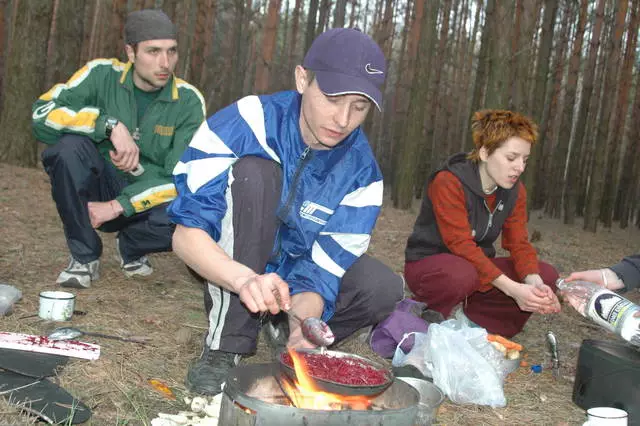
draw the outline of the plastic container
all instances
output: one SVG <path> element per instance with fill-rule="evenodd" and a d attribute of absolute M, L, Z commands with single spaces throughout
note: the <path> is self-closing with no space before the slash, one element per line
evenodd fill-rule
<path fill-rule="evenodd" d="M 558 288 L 576 310 L 581 314 L 604 328 L 617 334 L 627 341 L 640 347 L 640 317 L 635 317 L 636 312 L 640 312 L 640 307 L 622 296 L 593 283 L 585 281 L 578 281 L 566 282 L 561 279 L 556 283 Z"/>

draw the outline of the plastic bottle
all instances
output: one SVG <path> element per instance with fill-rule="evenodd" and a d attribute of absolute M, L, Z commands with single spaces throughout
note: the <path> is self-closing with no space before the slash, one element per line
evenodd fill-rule
<path fill-rule="evenodd" d="M 561 279 L 556 282 L 557 287 L 564 295 L 571 305 L 582 315 L 589 318 L 597 324 L 615 333 L 636 346 L 640 346 L 640 317 L 634 317 L 635 313 L 640 312 L 640 307 L 622 296 L 591 282 L 577 280 L 568 283 Z"/>

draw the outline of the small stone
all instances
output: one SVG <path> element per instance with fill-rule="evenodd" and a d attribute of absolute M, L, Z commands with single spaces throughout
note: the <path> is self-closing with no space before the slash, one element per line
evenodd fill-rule
<path fill-rule="evenodd" d="M 201 397 L 194 397 L 191 403 L 191 410 L 195 413 L 199 413 L 203 411 L 207 405 L 207 401 L 205 398 Z"/>
<path fill-rule="evenodd" d="M 177 344 L 180 345 L 185 345 L 185 346 L 189 344 L 192 338 L 192 333 L 190 329 L 185 327 L 181 327 L 176 333 L 175 339 Z"/>

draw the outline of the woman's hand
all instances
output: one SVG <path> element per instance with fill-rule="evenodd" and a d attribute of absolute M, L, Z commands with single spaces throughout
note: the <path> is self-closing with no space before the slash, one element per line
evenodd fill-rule
<path fill-rule="evenodd" d="M 517 303 L 521 310 L 528 312 L 533 312 L 543 314 L 558 313 L 561 309 L 561 305 L 556 296 L 550 287 L 544 284 L 540 285 L 535 285 L 521 284 L 514 287 L 510 295 Z"/>

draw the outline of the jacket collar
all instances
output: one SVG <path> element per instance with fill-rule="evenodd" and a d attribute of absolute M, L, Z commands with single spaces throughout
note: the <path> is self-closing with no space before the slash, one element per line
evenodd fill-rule
<path fill-rule="evenodd" d="M 168 83 L 162 88 L 158 98 L 159 100 L 167 102 L 175 102 L 179 100 L 179 94 L 176 82 L 177 77 L 173 73 Z M 127 62 L 122 72 L 120 79 L 120 84 L 121 84 L 130 91 L 133 92 L 134 87 L 133 76 L 133 62 Z"/>

